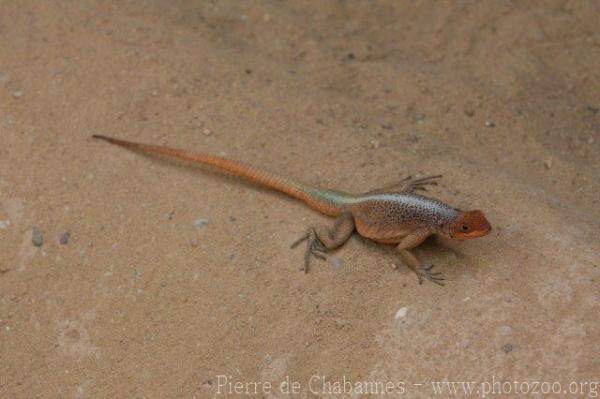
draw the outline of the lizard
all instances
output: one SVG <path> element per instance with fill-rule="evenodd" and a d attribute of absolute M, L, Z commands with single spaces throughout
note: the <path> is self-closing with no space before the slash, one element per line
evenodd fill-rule
<path fill-rule="evenodd" d="M 292 249 L 303 241 L 307 241 L 303 270 L 308 273 L 311 258 L 326 259 L 327 252 L 343 245 L 355 231 L 362 236 L 375 242 L 396 245 L 401 258 L 416 274 L 420 285 L 425 280 L 443 286 L 444 279 L 441 273 L 433 271 L 433 265 L 425 266 L 411 251 L 430 236 L 435 234 L 458 240 L 474 239 L 489 234 L 492 227 L 481 210 L 462 211 L 436 199 L 424 196 L 416 191 L 426 191 L 426 186 L 436 185 L 442 174 L 418 178 L 408 177 L 392 185 L 355 195 L 341 191 L 315 187 L 247 164 L 212 155 L 165 147 L 128 141 L 101 135 L 93 135 L 92 137 L 135 151 L 178 159 L 211 166 L 262 186 L 282 192 L 303 202 L 318 212 L 335 218 L 333 225 L 310 227 L 302 237 L 292 244 Z"/>

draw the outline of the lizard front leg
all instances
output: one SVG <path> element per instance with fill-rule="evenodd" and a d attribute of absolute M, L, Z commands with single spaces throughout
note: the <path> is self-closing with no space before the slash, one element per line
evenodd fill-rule
<path fill-rule="evenodd" d="M 325 253 L 329 250 L 337 248 L 346 242 L 349 238 L 354 230 L 355 226 L 354 219 L 351 213 L 345 212 L 340 215 L 335 221 L 333 227 L 313 227 L 309 228 L 306 234 L 292 244 L 292 248 L 296 247 L 301 242 L 307 240 L 307 248 L 305 253 L 304 272 L 307 273 L 311 255 L 324 261 L 326 257 Z"/>
<path fill-rule="evenodd" d="M 442 277 L 440 272 L 432 272 L 433 265 L 428 267 L 424 267 L 415 255 L 409 250 L 421 244 L 425 239 L 431 235 L 431 232 L 427 229 L 419 229 L 404 237 L 398 245 L 397 249 L 398 249 L 405 262 L 416 274 L 418 278 L 419 284 L 422 284 L 424 278 L 443 287 L 443 282 L 444 278 Z"/>

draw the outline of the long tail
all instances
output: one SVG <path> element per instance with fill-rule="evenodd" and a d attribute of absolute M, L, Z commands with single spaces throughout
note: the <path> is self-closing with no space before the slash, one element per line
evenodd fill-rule
<path fill-rule="evenodd" d="M 326 215 L 335 216 L 339 214 L 343 205 L 351 199 L 350 195 L 336 191 L 316 188 L 296 181 L 291 180 L 273 173 L 261 170 L 250 165 L 207 154 L 193 153 L 187 151 L 165 147 L 127 141 L 100 135 L 93 135 L 93 138 L 100 139 L 131 150 L 155 154 L 212 166 L 248 180 L 255 183 L 287 194 L 304 202 L 312 208 Z"/>

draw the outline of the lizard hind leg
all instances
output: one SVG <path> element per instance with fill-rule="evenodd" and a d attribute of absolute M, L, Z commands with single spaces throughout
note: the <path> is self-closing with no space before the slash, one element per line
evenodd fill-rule
<path fill-rule="evenodd" d="M 416 190 L 421 190 L 426 191 L 425 186 L 430 185 L 437 186 L 438 182 L 436 181 L 444 176 L 441 175 L 435 175 L 431 176 L 427 176 L 422 178 L 417 179 L 413 179 L 412 176 L 408 176 L 405 180 L 409 190 L 415 191 Z"/>
<path fill-rule="evenodd" d="M 439 181 L 436 181 L 444 176 L 441 175 L 433 175 L 416 179 L 411 176 L 408 176 L 400 181 L 380 188 L 374 190 L 368 191 L 365 195 L 382 193 L 391 192 L 407 192 L 411 193 L 418 190 L 427 191 L 426 186 L 437 186 Z"/>
<path fill-rule="evenodd" d="M 310 227 L 307 232 L 295 242 L 291 245 L 292 249 L 302 242 L 307 241 L 303 271 L 307 274 L 311 256 L 315 257 L 322 260 L 326 260 L 326 255 L 327 251 L 337 248 L 343 244 L 348 240 L 355 228 L 353 216 L 349 213 L 345 212 L 340 215 L 335 221 L 332 227 Z"/>

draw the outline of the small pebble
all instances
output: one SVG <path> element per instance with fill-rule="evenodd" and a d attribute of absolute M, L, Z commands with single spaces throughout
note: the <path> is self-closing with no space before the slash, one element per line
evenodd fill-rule
<path fill-rule="evenodd" d="M 33 245 L 37 247 L 41 247 L 43 245 L 44 241 L 43 234 L 37 227 L 33 227 L 32 230 L 32 241 Z"/>
<path fill-rule="evenodd" d="M 11 94 L 13 98 L 17 99 L 21 97 L 22 97 L 23 93 L 21 90 L 16 90 L 18 91 L 13 91 Z"/>
<path fill-rule="evenodd" d="M 210 129 L 206 128 L 204 129 L 203 130 L 203 134 L 206 136 L 208 136 L 212 135 L 212 131 Z"/>
<path fill-rule="evenodd" d="M 336 269 L 338 269 L 342 267 L 343 265 L 343 259 L 342 259 L 338 257 L 331 257 L 330 260 L 331 265 Z"/>
<path fill-rule="evenodd" d="M 199 243 L 199 241 L 197 237 L 195 237 L 191 239 L 190 242 L 191 247 L 194 248 L 198 247 Z"/>
<path fill-rule="evenodd" d="M 394 263 L 393 262 L 390 266 L 392 270 L 396 270 L 398 269 L 398 265 Z"/>
<path fill-rule="evenodd" d="M 498 330 L 499 333 L 503 335 L 508 335 L 512 332 L 512 328 L 510 326 L 506 325 L 502 325 Z"/>
<path fill-rule="evenodd" d="M 378 149 L 380 145 L 380 144 L 379 140 L 374 139 L 370 141 L 370 147 L 373 149 Z"/>
<path fill-rule="evenodd" d="M 406 307 L 402 307 L 397 311 L 395 315 L 395 319 L 400 319 L 406 317 L 408 310 L 408 308 Z"/>
<path fill-rule="evenodd" d="M 415 112 L 414 119 L 415 121 L 421 123 L 425 120 L 426 116 L 424 113 L 417 112 L 416 114 Z"/>
<path fill-rule="evenodd" d="M 513 348 L 512 344 L 506 344 L 502 346 L 502 351 L 507 354 L 511 352 L 512 352 Z"/>
<path fill-rule="evenodd" d="M 59 240 L 59 242 L 61 245 L 65 245 L 69 242 L 71 234 L 70 231 L 65 231 L 67 232 L 63 233 Z"/>
<path fill-rule="evenodd" d="M 195 220 L 194 224 L 195 224 L 196 227 L 201 228 L 208 224 L 208 221 L 209 220 L 200 218 L 200 219 Z"/>
<path fill-rule="evenodd" d="M 407 138 L 406 139 L 408 142 L 415 143 L 419 141 L 420 139 L 418 135 L 414 134 L 409 134 Z"/>
<path fill-rule="evenodd" d="M 496 126 L 496 124 L 492 121 L 488 120 L 485 122 L 485 126 L 489 128 L 492 128 Z"/>
<path fill-rule="evenodd" d="M 551 169 L 552 165 L 553 165 L 553 161 L 550 159 L 546 160 L 545 161 L 544 159 L 543 164 L 546 169 Z"/>

